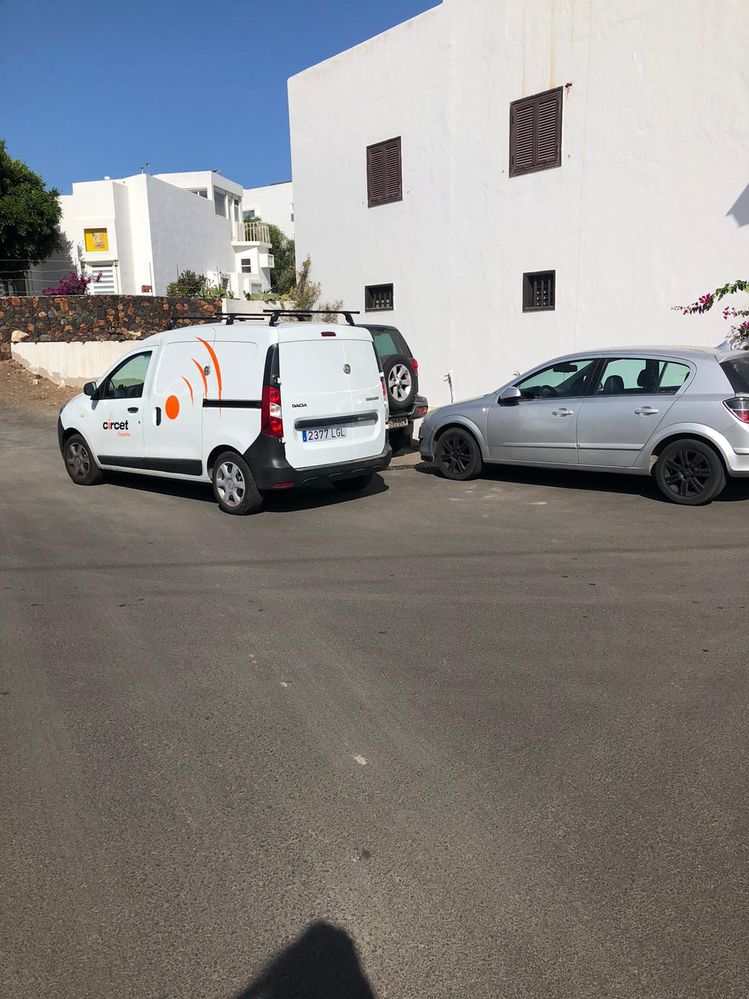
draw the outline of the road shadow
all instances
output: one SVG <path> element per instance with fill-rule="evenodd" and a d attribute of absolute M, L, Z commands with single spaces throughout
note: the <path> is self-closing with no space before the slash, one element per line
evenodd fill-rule
<path fill-rule="evenodd" d="M 640 496 L 652 501 L 673 505 L 660 491 L 652 477 L 646 476 L 576 470 L 570 471 L 514 466 L 486 465 L 477 481 L 502 482 L 543 486 L 586 492 L 601 492 Z M 749 480 L 729 479 L 723 492 L 713 502 L 719 503 L 749 500 Z M 433 464 L 423 461 L 413 467 L 421 474 L 439 477 L 439 473 Z"/>
<path fill-rule="evenodd" d="M 380 475 L 375 474 L 367 487 L 359 492 L 339 491 L 330 486 L 318 486 L 265 493 L 263 506 L 258 513 L 290 513 L 320 508 L 355 501 L 360 498 L 387 492 L 388 486 Z M 121 488 L 200 501 L 216 505 L 211 486 L 207 483 L 144 476 L 120 472 L 106 472 L 106 482 Z"/>
<path fill-rule="evenodd" d="M 234 999 L 377 999 L 361 967 L 353 940 L 345 930 L 328 923 L 320 921 L 310 925 L 300 937 L 276 956 L 252 983 L 236 995 Z"/>

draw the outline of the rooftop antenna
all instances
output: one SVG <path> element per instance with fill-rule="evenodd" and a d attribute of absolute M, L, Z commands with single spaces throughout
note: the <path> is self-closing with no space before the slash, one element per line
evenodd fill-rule
<path fill-rule="evenodd" d="M 141 167 L 141 173 L 143 174 L 147 174 L 149 173 L 149 169 L 151 164 L 147 160 Z"/>

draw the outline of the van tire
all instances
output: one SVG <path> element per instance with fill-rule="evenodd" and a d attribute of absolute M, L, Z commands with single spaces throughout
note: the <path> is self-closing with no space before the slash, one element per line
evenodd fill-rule
<path fill-rule="evenodd" d="M 373 473 L 367 473 L 357 476 L 333 481 L 332 484 L 335 489 L 341 492 L 348 493 L 363 491 L 371 482 L 373 477 Z"/>
<path fill-rule="evenodd" d="M 66 440 L 63 447 L 63 457 L 66 470 L 74 484 L 88 486 L 100 483 L 104 480 L 104 475 L 95 461 L 90 448 L 82 435 L 75 433 Z"/>
<path fill-rule="evenodd" d="M 249 466 L 242 456 L 232 451 L 225 451 L 218 455 L 214 462 L 211 476 L 214 495 L 221 510 L 226 513 L 240 516 L 256 512 L 262 505 L 263 500 Z"/>

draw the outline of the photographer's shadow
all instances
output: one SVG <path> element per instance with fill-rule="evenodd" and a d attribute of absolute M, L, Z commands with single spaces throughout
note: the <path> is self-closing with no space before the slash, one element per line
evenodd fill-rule
<path fill-rule="evenodd" d="M 253 982 L 237 995 L 234 999 L 377 999 L 362 970 L 353 941 L 344 930 L 325 922 L 318 922 L 309 926 L 301 936 L 273 959 Z"/>

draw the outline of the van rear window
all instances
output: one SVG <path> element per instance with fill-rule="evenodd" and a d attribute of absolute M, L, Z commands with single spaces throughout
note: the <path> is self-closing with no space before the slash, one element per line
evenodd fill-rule
<path fill-rule="evenodd" d="M 381 330 L 373 330 L 372 335 L 374 340 L 375 348 L 379 358 L 382 359 L 395 355 L 401 355 L 410 356 L 409 350 L 405 340 L 398 330 L 394 329 L 385 329 Z"/>
<path fill-rule="evenodd" d="M 749 354 L 745 357 L 733 357 L 720 362 L 721 366 L 729 381 L 734 391 L 738 393 L 749 393 Z"/>

